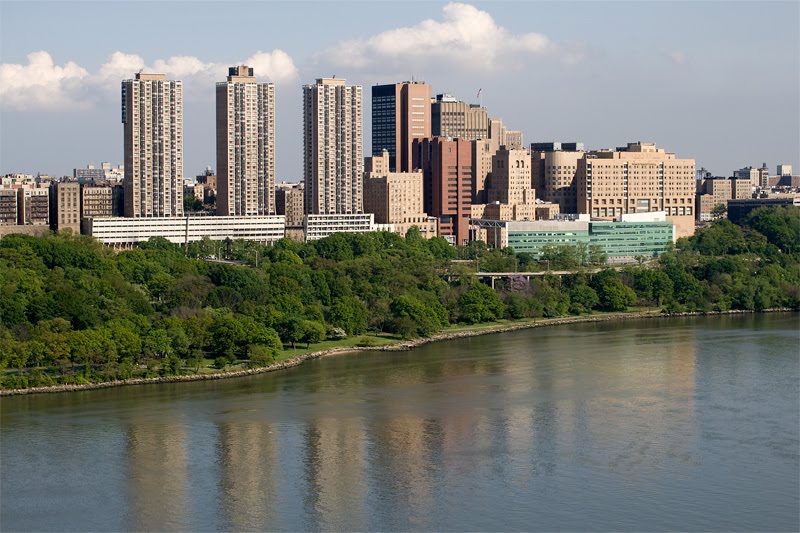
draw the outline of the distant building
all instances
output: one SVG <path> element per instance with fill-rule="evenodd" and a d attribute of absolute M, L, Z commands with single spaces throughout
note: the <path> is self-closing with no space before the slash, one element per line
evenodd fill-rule
<path fill-rule="evenodd" d="M 776 174 L 781 177 L 786 176 L 792 176 L 792 165 L 784 164 L 780 164 L 778 165 L 777 166 L 777 170 Z"/>
<path fill-rule="evenodd" d="M 389 172 L 385 170 L 389 165 L 389 153 L 385 149 L 381 155 L 366 158 L 364 184 L 364 212 L 374 214 L 374 223 L 392 225 L 392 230 L 404 236 L 411 227 L 416 226 L 424 238 L 436 237 L 436 219 L 427 215 L 423 210 L 423 170 L 411 172 Z"/>
<path fill-rule="evenodd" d="M 472 143 L 466 140 L 436 137 L 431 139 L 416 140 L 414 145 L 415 159 L 423 170 L 424 179 L 423 208 L 426 213 L 438 218 L 438 235 L 445 238 L 452 244 L 462 245 L 469 242 L 469 222 L 471 215 L 472 196 L 474 173 Z"/>
<path fill-rule="evenodd" d="M 304 230 L 305 240 L 309 241 L 321 239 L 337 233 L 364 233 L 374 231 L 374 216 L 370 213 L 361 213 L 357 214 L 307 214 L 304 218 Z"/>
<path fill-rule="evenodd" d="M 476 216 L 477 212 L 473 206 L 471 217 L 498 220 L 535 220 L 537 205 L 531 177 L 531 158 L 529 153 L 522 149 L 510 149 L 502 145 L 492 158 L 491 182 L 487 192 L 488 203 L 482 207 L 480 216 Z M 473 234 L 474 239 L 485 240 L 481 233 Z"/>
<path fill-rule="evenodd" d="M 304 132 L 304 165 L 305 209 L 307 214 L 355 214 L 363 212 L 362 184 L 363 176 L 362 131 L 362 86 L 347 86 L 345 79 L 321 78 L 315 84 L 303 86 Z"/>
<path fill-rule="evenodd" d="M 613 151 L 605 150 L 587 152 L 579 161 L 576 175 L 578 199 L 578 213 L 590 214 L 593 219 L 612 219 L 626 214 L 664 211 L 675 226 L 676 235 L 680 237 L 693 235 L 695 227 L 695 162 L 691 159 L 677 159 L 674 154 L 658 148 L 652 143 L 635 142 Z"/>
<path fill-rule="evenodd" d="M 505 132 L 505 138 L 503 143 L 507 148 L 512 149 L 523 149 L 524 145 L 523 135 L 521 131 L 513 131 L 509 130 Z"/>
<path fill-rule="evenodd" d="M 217 189 L 217 176 L 212 169 L 209 165 L 202 174 L 196 176 L 196 182 L 203 185 L 206 191 L 211 191 L 216 193 Z"/>
<path fill-rule="evenodd" d="M 79 168 L 73 169 L 73 175 L 74 179 L 81 183 L 94 182 L 99 182 L 105 180 L 106 170 L 102 168 L 96 168 L 92 165 L 87 165 L 87 168 Z"/>
<path fill-rule="evenodd" d="M 64 181 L 50 185 L 50 225 L 52 230 L 59 232 L 67 229 L 71 230 L 74 234 L 80 234 L 81 208 L 81 186 L 79 182 L 75 181 Z"/>
<path fill-rule="evenodd" d="M 493 158 L 502 145 L 510 149 L 517 149 L 507 144 L 509 133 L 499 118 L 491 118 L 489 122 L 488 137 L 472 141 L 472 153 L 474 176 L 472 194 L 474 203 L 480 204 L 489 202 L 486 190 L 491 186 L 491 182 Z"/>
<path fill-rule="evenodd" d="M 129 217 L 158 217 L 183 216 L 183 137 L 182 82 L 169 80 L 162 74 L 136 73 L 135 78 L 122 81 L 122 122 L 124 126 L 125 215 Z"/>
<path fill-rule="evenodd" d="M 18 212 L 17 189 L 4 188 L 0 190 L 0 225 L 17 225 L 18 217 Z"/>
<path fill-rule="evenodd" d="M 204 237 L 214 240 L 240 239 L 264 243 L 272 243 L 284 237 L 285 233 L 285 221 L 283 216 L 258 216 L 236 217 L 214 216 L 186 216 L 176 217 L 125 218 L 121 217 L 105 218 L 85 218 L 82 222 L 82 233 L 93 236 L 104 244 L 117 248 L 131 248 L 154 237 L 162 237 L 175 244 L 183 244 L 200 240 Z"/>
<path fill-rule="evenodd" d="M 577 177 L 578 161 L 584 157 L 585 152 L 584 143 L 539 142 L 531 144 L 532 174 L 533 185 L 538 198 L 557 204 L 561 213 L 577 213 Z"/>
<path fill-rule="evenodd" d="M 734 171 L 734 177 L 738 179 L 746 179 L 750 182 L 750 186 L 753 188 L 759 187 L 760 183 L 760 174 L 759 169 L 752 167 L 746 167 L 741 169 Z"/>
<path fill-rule="evenodd" d="M 503 221 L 473 220 L 472 224 L 485 229 L 488 243 L 493 247 L 500 248 L 511 247 L 516 253 L 529 253 L 537 260 L 541 258 L 542 250 L 548 246 L 586 246 L 597 245 L 608 257 L 609 262 L 632 262 L 639 256 L 650 257 L 659 255 L 667 250 L 675 237 L 673 224 L 666 220 L 665 213 L 649 213 L 645 220 L 628 220 L 608 221 L 568 220 L 529 221 Z"/>
<path fill-rule="evenodd" d="M 438 94 L 431 105 L 432 136 L 457 138 L 471 141 L 479 139 L 487 139 L 489 135 L 489 119 L 487 110 L 482 106 L 459 101 L 449 94 Z"/>
<path fill-rule="evenodd" d="M 729 219 L 736 224 L 740 224 L 749 213 L 756 209 L 764 207 L 800 207 L 800 197 L 792 196 L 784 196 L 786 197 L 762 198 L 738 199 L 729 200 L 727 204 L 727 214 Z"/>
<path fill-rule="evenodd" d="M 279 184 L 284 186 L 276 186 L 276 194 L 275 192 L 277 214 L 286 216 L 286 228 L 298 228 L 302 227 L 305 210 L 304 203 L 305 198 L 303 181 L 299 183 Z"/>
<path fill-rule="evenodd" d="M 94 186 L 84 185 L 81 189 L 81 196 L 82 218 L 88 218 L 92 217 L 96 218 L 120 216 L 118 212 L 115 212 L 114 205 L 114 187 L 105 185 L 103 186 Z"/>
<path fill-rule="evenodd" d="M 752 190 L 749 179 L 745 178 L 733 178 L 713 177 L 702 180 L 698 185 L 696 208 L 697 221 L 709 221 L 713 219 L 712 211 L 719 205 L 727 206 L 727 200 L 749 198 L 752 196 Z"/>
<path fill-rule="evenodd" d="M 49 188 L 21 188 L 17 190 L 17 225 L 42 225 L 49 226 L 49 215 L 50 211 L 49 200 Z"/>
<path fill-rule="evenodd" d="M 372 154 L 379 157 L 384 149 L 389 152 L 389 170 L 393 172 L 410 172 L 412 168 L 412 145 L 415 138 L 431 137 L 431 86 L 422 81 L 407 81 L 406 82 L 384 85 L 376 85 L 372 87 Z"/>
<path fill-rule="evenodd" d="M 217 169 L 218 173 L 216 211 L 219 216 L 271 215 L 275 213 L 274 189 L 275 159 L 275 89 L 274 83 L 258 83 L 250 67 L 242 65 L 230 68 L 227 80 L 216 84 Z"/>

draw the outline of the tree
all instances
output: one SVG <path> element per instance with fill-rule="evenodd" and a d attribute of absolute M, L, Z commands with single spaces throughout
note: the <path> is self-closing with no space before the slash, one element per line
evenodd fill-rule
<path fill-rule="evenodd" d="M 174 351 L 172 345 L 169 335 L 165 329 L 152 329 L 145 338 L 143 344 L 143 351 L 145 355 L 150 358 L 164 359 L 169 356 L 173 355 Z"/>
<path fill-rule="evenodd" d="M 410 295 L 402 295 L 393 299 L 389 306 L 391 317 L 390 323 L 392 330 L 400 334 L 405 338 L 433 335 L 444 325 L 435 310 L 418 299 Z"/>
<path fill-rule="evenodd" d="M 326 331 L 324 324 L 316 321 L 308 320 L 304 320 L 302 327 L 302 335 L 300 340 L 307 343 L 307 349 L 311 343 L 316 344 L 324 340 Z"/>
<path fill-rule="evenodd" d="M 716 219 L 724 217 L 727 213 L 727 207 L 725 203 L 721 203 L 716 205 L 712 208 L 711 213 L 712 218 Z"/>
<path fill-rule="evenodd" d="M 356 335 L 361 334 L 366 330 L 367 324 L 367 311 L 363 303 L 353 296 L 347 296 L 336 299 L 331 306 L 329 313 L 329 320 L 332 325 L 340 327 L 345 330 L 348 335 Z"/>
<path fill-rule="evenodd" d="M 190 195 L 186 194 L 188 195 L 184 195 L 184 211 L 189 212 L 195 212 L 202 211 L 204 206 L 202 200 L 198 199 L 194 195 Z"/>
<path fill-rule="evenodd" d="M 275 360 L 278 351 L 272 347 L 257 344 L 253 344 L 248 346 L 247 350 L 248 354 L 248 366 L 251 368 L 256 368 L 268 366 L 270 364 Z"/>
<path fill-rule="evenodd" d="M 210 351 L 218 357 L 224 357 L 230 360 L 234 360 L 236 356 L 237 348 L 246 343 L 246 334 L 241 324 L 230 311 L 220 311 L 214 315 L 209 329 L 211 338 Z"/>
<path fill-rule="evenodd" d="M 632 289 L 624 285 L 619 277 L 618 273 L 610 269 L 606 269 L 595 275 L 592 280 L 591 285 L 596 292 L 599 299 L 600 308 L 606 311 L 622 311 L 626 310 L 628 306 L 634 304 L 636 296 Z"/>
<path fill-rule="evenodd" d="M 570 292 L 570 311 L 577 314 L 589 312 L 601 302 L 596 291 L 585 283 L 574 285 Z"/>
<path fill-rule="evenodd" d="M 492 321 L 502 317 L 504 312 L 504 305 L 495 291 L 490 287 L 481 283 L 475 283 L 460 295 L 457 301 L 456 308 L 456 312 L 459 319 L 468 323 L 475 323 Z"/>
<path fill-rule="evenodd" d="M 744 223 L 767 237 L 768 241 L 778 247 L 783 253 L 800 253 L 800 208 L 787 206 L 774 208 L 768 207 L 756 209 L 747 216 Z"/>
<path fill-rule="evenodd" d="M 285 343 L 290 343 L 293 349 L 296 347 L 296 343 L 302 341 L 304 330 L 304 321 L 299 315 L 287 315 L 278 323 L 278 332 L 281 340 Z"/>
<path fill-rule="evenodd" d="M 592 265 L 601 265 L 606 263 L 608 258 L 607 254 L 600 245 L 592 244 L 588 248 L 588 263 Z"/>

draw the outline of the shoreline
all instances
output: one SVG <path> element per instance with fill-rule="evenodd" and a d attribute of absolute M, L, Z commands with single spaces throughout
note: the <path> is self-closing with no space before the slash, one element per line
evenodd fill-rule
<path fill-rule="evenodd" d="M 788 312 L 797 314 L 797 310 L 786 308 L 758 311 L 738 310 L 703 312 L 688 312 L 665 314 L 660 311 L 648 312 L 625 312 L 601 315 L 584 315 L 523 321 L 460 331 L 443 332 L 432 336 L 402 341 L 384 346 L 368 347 L 343 347 L 307 353 L 264 367 L 226 372 L 145 378 L 134 378 L 123 380 L 83 384 L 69 384 L 19 389 L 0 389 L 0 397 L 36 394 L 48 394 L 91 390 L 125 386 L 227 379 L 249 376 L 293 368 L 311 360 L 357 352 L 396 351 L 407 351 L 426 344 L 453 339 L 463 338 L 528 329 L 581 323 L 608 322 L 635 319 L 650 319 L 684 317 Z"/>

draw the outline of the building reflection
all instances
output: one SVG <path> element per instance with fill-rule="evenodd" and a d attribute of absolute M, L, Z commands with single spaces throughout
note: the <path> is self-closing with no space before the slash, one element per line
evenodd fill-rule
<path fill-rule="evenodd" d="M 274 529 L 277 522 L 276 509 L 276 501 L 278 496 L 276 484 L 279 448 L 277 441 L 277 430 L 270 424 L 255 422 L 238 421 L 222 423 L 218 425 L 220 473 L 220 493 L 221 503 L 231 529 L 239 531 L 269 530 Z"/>
<path fill-rule="evenodd" d="M 353 417 L 341 418 L 331 417 L 311 421 L 305 432 L 304 438 L 306 446 L 306 481 L 307 489 L 305 505 L 307 515 L 312 522 L 304 529 L 313 530 L 359 531 L 368 529 L 365 506 L 366 486 L 366 438 L 365 429 L 361 418 Z"/>
<path fill-rule="evenodd" d="M 155 424 L 144 423 L 131 425 L 128 430 L 127 444 L 128 466 L 132 519 L 134 524 L 133 531 L 171 531 L 188 529 L 187 514 L 189 507 L 187 499 L 187 469 L 186 434 L 184 425 L 180 423 L 170 424 Z"/>
<path fill-rule="evenodd" d="M 389 488 L 392 498 L 374 502 L 386 523 L 373 525 L 380 528 L 391 529 L 401 528 L 405 525 L 414 529 L 428 529 L 432 526 L 425 521 L 431 514 L 434 503 L 432 497 L 435 471 L 438 465 L 432 461 L 430 439 L 437 439 L 441 428 L 436 429 L 437 421 L 428 420 L 413 413 L 405 413 L 394 416 L 379 416 L 370 429 L 372 440 L 369 452 L 369 466 L 370 476 L 376 483 Z"/>

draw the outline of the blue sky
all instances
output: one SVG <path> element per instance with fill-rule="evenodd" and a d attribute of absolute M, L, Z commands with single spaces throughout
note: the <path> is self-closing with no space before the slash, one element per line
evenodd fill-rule
<path fill-rule="evenodd" d="M 605 2 L 187 2 L 17 2 L 0 2 L 0 173 L 21 172 L 67 175 L 78 165 L 122 162 L 122 131 L 119 108 L 120 81 L 140 68 L 163 71 L 184 83 L 184 174 L 192 177 L 214 162 L 214 82 L 224 79 L 227 66 L 248 60 L 259 78 L 276 82 L 276 163 L 278 180 L 300 180 L 302 164 L 301 85 L 332 74 L 365 87 L 365 154 L 370 151 L 369 86 L 414 78 L 429 81 L 435 93 L 447 91 L 469 102 L 482 87 L 482 103 L 511 129 L 523 130 L 525 141 L 581 141 L 591 148 L 612 148 L 635 140 L 652 141 L 723 176 L 748 165 L 788 163 L 800 171 L 800 2 Z"/>

